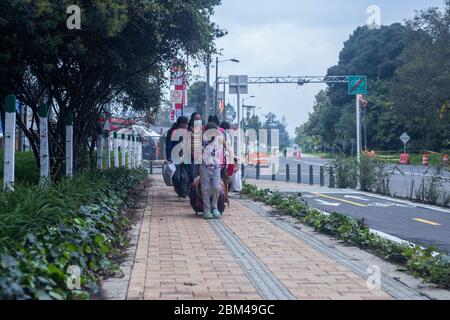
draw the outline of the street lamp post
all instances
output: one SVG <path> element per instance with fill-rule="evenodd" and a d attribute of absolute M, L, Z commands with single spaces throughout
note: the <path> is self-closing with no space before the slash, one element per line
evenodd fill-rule
<path fill-rule="evenodd" d="M 256 116 L 256 110 L 260 110 L 262 109 L 261 107 L 251 106 L 245 106 L 242 108 L 246 108 L 247 110 L 247 126 L 249 125 L 250 117 L 251 116 L 250 111 L 251 113 L 250 109 L 254 110 L 253 111 L 253 115 L 252 115 L 254 119 Z"/>
<path fill-rule="evenodd" d="M 256 117 L 256 110 L 262 110 L 262 107 L 257 107 L 259 108 L 254 107 L 256 108 L 253 108 L 253 117 Z"/>
<path fill-rule="evenodd" d="M 249 96 L 251 97 L 243 98 L 242 101 L 242 119 L 245 119 L 244 114 L 244 109 L 247 108 L 248 110 L 249 106 L 245 106 L 245 101 L 251 99 L 255 98 L 255 96 Z M 242 133 L 245 128 L 244 124 L 245 122 L 245 120 L 242 120 L 242 128 L 241 127 L 241 123 L 239 123 L 239 128 L 243 130 L 242 131 Z M 245 148 L 244 152 L 245 156 L 247 156 L 248 148 L 247 142 L 246 144 L 245 142 L 244 148 Z M 248 117 L 247 115 L 247 119 L 248 121 Z"/>
<path fill-rule="evenodd" d="M 209 116 L 209 107 L 210 87 L 210 55 L 207 56 L 206 67 L 206 91 L 205 112 L 204 117 L 206 122 Z"/>
<path fill-rule="evenodd" d="M 243 98 L 242 101 L 242 105 L 243 113 L 242 118 L 244 118 L 244 109 L 248 108 L 247 109 L 251 108 L 251 106 L 245 106 L 245 101 L 250 99 L 257 98 L 254 96 L 249 96 L 251 97 Z M 248 119 L 248 114 L 247 116 L 247 121 Z M 244 127 L 243 125 L 242 127 Z M 247 111 L 248 113 L 248 110 Z"/>
<path fill-rule="evenodd" d="M 223 95 L 224 93 L 223 100 L 223 104 L 224 108 L 223 115 L 223 121 L 225 122 L 227 121 L 226 108 L 226 102 L 225 98 L 226 84 L 224 80 L 223 85 Z"/>
<path fill-rule="evenodd" d="M 214 112 L 217 116 L 218 112 L 218 101 L 219 81 L 219 63 L 228 62 L 230 62 L 239 63 L 240 61 L 236 59 L 230 59 L 219 61 L 219 59 L 220 58 L 216 57 L 216 72 L 215 91 L 214 108 Z M 225 95 L 225 90 L 224 93 Z M 225 115 L 224 118 L 225 120 Z"/>

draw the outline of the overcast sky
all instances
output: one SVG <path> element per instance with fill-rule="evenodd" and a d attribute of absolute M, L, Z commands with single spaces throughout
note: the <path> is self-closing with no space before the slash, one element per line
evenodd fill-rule
<path fill-rule="evenodd" d="M 223 59 L 238 58 L 241 64 L 227 63 L 220 64 L 220 74 L 226 76 L 233 74 L 247 74 L 251 76 L 325 75 L 329 67 L 337 63 L 339 53 L 343 47 L 343 42 L 347 40 L 357 26 L 365 25 L 369 16 L 366 12 L 369 5 L 378 5 L 381 10 L 381 23 L 385 25 L 403 21 L 414 16 L 415 11 L 443 4 L 443 0 L 370 0 L 257 0 L 223 0 L 221 6 L 217 8 L 213 21 L 230 32 L 227 36 L 217 41 L 217 47 L 223 50 Z M 301 87 L 294 85 L 275 85 L 251 86 L 249 95 L 256 95 L 255 99 L 247 100 L 245 104 L 254 105 L 263 108 L 257 112 L 261 116 L 266 113 L 273 112 L 280 118 L 286 116 L 289 133 L 294 136 L 296 127 L 307 120 L 308 114 L 312 109 L 315 96 L 325 85 L 311 84 Z M 226 97 L 234 106 L 237 98 L 231 95 Z M 199 75 L 205 72 L 204 68 L 199 71 Z"/>

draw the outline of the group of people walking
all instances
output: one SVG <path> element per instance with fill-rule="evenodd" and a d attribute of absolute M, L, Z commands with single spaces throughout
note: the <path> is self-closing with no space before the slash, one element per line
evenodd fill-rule
<path fill-rule="evenodd" d="M 206 219 L 216 219 L 221 217 L 222 213 L 219 204 L 219 200 L 224 194 L 227 199 L 229 185 L 233 176 L 238 169 L 237 160 L 234 156 L 233 150 L 231 146 L 230 124 L 226 122 L 220 123 L 219 118 L 214 115 L 210 116 L 206 124 L 203 124 L 201 115 L 197 112 L 192 114 L 190 119 L 181 116 L 167 133 L 166 146 L 167 161 L 176 165 L 178 170 L 182 169 L 186 171 L 189 178 L 186 182 L 189 190 L 193 191 L 197 184 L 200 183 L 200 190 L 201 199 L 203 203 L 202 210 Z"/>

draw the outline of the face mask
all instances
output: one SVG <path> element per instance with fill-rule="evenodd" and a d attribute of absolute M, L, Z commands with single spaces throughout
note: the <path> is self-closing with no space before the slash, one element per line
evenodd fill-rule
<path fill-rule="evenodd" d="M 194 130 L 196 131 L 200 131 L 202 127 L 202 121 L 200 120 L 196 120 L 198 121 L 194 121 Z"/>

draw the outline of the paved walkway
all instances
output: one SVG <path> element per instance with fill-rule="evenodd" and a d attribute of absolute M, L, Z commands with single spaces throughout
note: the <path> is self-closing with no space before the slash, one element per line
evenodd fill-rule
<path fill-rule="evenodd" d="M 159 175 L 152 177 L 153 185 L 150 189 L 149 199 L 142 222 L 135 258 L 126 299 L 234 299 L 238 300 L 253 299 L 393 299 L 390 295 L 380 289 L 369 289 L 365 279 L 337 260 L 332 258 L 275 224 L 239 199 L 232 199 L 230 206 L 221 220 L 207 221 L 200 216 L 195 215 L 187 200 L 177 198 L 172 188 L 166 187 Z"/>

